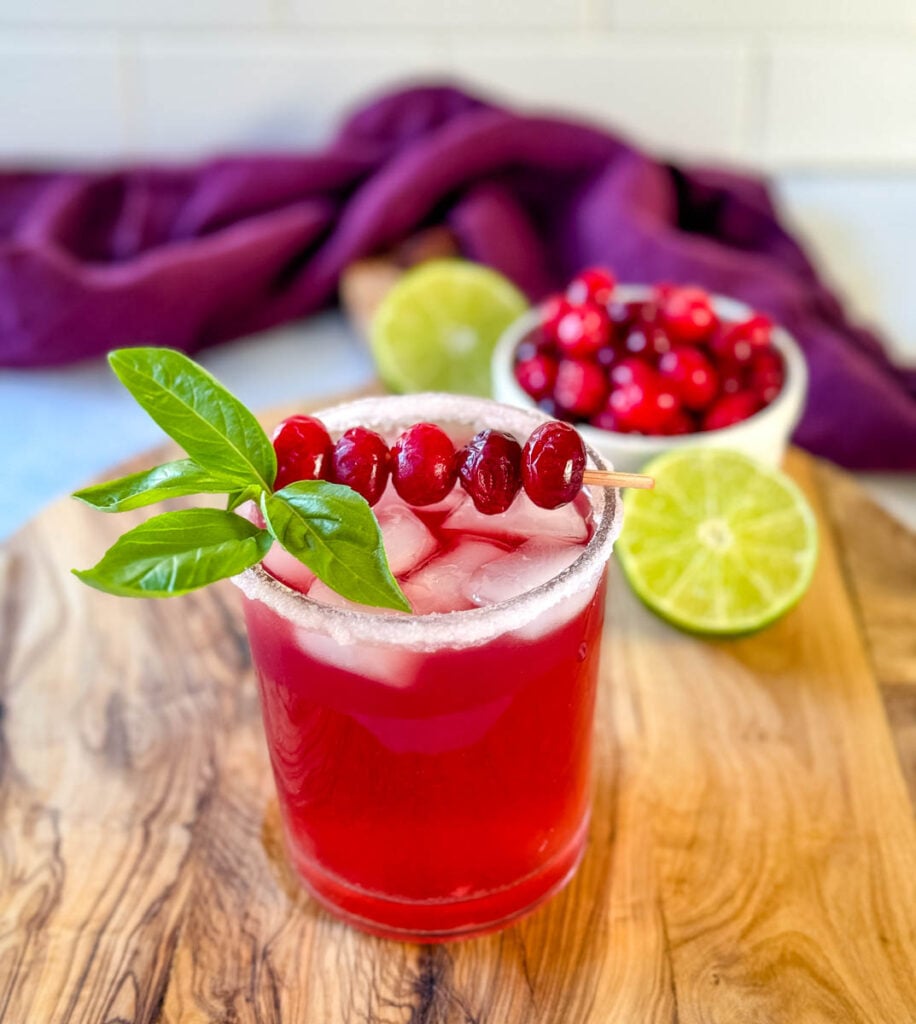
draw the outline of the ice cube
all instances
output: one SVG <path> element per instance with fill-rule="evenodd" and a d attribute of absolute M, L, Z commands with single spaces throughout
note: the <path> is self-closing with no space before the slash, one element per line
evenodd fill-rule
<path fill-rule="evenodd" d="M 439 502 L 421 508 L 424 513 L 442 513 L 451 511 L 464 500 L 471 501 L 457 483 L 448 494 Z M 373 509 L 377 517 L 381 519 L 391 508 L 410 508 L 397 493 L 393 485 L 390 481 L 385 491 Z"/>
<path fill-rule="evenodd" d="M 434 558 L 403 582 L 402 588 L 415 614 L 464 610 L 476 607 L 467 595 L 467 582 L 479 568 L 504 554 L 505 549 L 493 543 L 473 538 L 460 542 L 458 546 Z"/>
<path fill-rule="evenodd" d="M 299 627 L 296 632 L 297 644 L 310 656 L 329 665 L 373 681 L 397 688 L 409 687 L 416 679 L 423 660 L 423 655 L 409 649 L 390 644 L 371 645 L 361 642 L 343 642 L 330 635 Z M 359 606 L 349 605 L 353 609 Z"/>
<path fill-rule="evenodd" d="M 583 546 L 559 541 L 546 541 L 541 537 L 536 537 L 522 544 L 519 548 L 481 566 L 467 581 L 465 594 L 475 606 L 485 606 L 510 600 L 543 584 L 570 566 L 582 554 Z"/>
<path fill-rule="evenodd" d="M 521 491 L 508 510 L 496 515 L 485 516 L 477 511 L 470 500 L 457 505 L 444 523 L 445 529 L 487 536 L 508 536 L 530 538 L 551 538 L 578 544 L 587 541 L 588 527 L 574 502 L 553 510 L 542 509 L 534 503 Z"/>
<path fill-rule="evenodd" d="M 310 569 L 287 551 L 279 543 L 274 542 L 262 562 L 263 567 L 278 580 L 303 594 L 308 592 L 316 577 Z M 237 514 L 263 529 L 265 524 L 261 511 L 254 502 L 248 501 L 239 506 Z"/>
<path fill-rule="evenodd" d="M 417 677 L 422 655 L 393 643 L 368 644 L 352 637 L 346 624 L 334 623 L 330 615 L 325 620 L 327 632 L 296 627 L 296 639 L 300 647 L 312 657 L 345 672 L 391 686 L 409 686 Z M 340 608 L 346 611 L 363 611 L 378 615 L 407 615 L 392 608 L 378 608 L 349 601 L 320 580 L 315 579 L 307 595 L 314 601 L 331 608 Z"/>
<path fill-rule="evenodd" d="M 315 579 L 308 592 L 309 597 L 319 603 L 330 607 L 353 611 L 364 611 L 376 614 L 407 614 L 394 609 L 382 608 L 353 602 L 345 598 L 319 579 Z"/>
<path fill-rule="evenodd" d="M 304 564 L 288 552 L 279 543 L 274 542 L 262 563 L 265 569 L 286 585 L 302 593 L 307 593 L 316 578 L 314 573 Z"/>
<path fill-rule="evenodd" d="M 358 642 L 347 642 L 335 636 L 300 628 L 297 632 L 298 643 L 310 656 L 348 672 L 391 686 L 400 687 L 410 685 L 416 677 L 418 656 L 413 652 L 391 645 L 372 646 Z M 362 611 L 380 615 L 403 615 L 407 614 L 391 609 L 370 607 L 352 602 L 337 593 L 319 579 L 315 579 L 308 593 L 309 597 L 325 606 L 351 611 Z"/>
<path fill-rule="evenodd" d="M 377 515 L 391 572 L 396 576 L 402 576 L 419 566 L 431 556 L 437 546 L 437 541 L 423 523 L 404 504 L 390 503 L 377 509 Z"/>
<path fill-rule="evenodd" d="M 404 502 L 397 493 L 392 482 L 389 480 L 388 484 L 378 501 L 373 507 L 373 511 L 378 519 L 380 513 L 393 506 L 403 506 Z"/>
<path fill-rule="evenodd" d="M 440 513 L 451 512 L 459 505 L 464 502 L 470 502 L 470 499 L 460 485 L 456 484 L 450 492 L 440 501 L 431 505 L 424 506 L 424 512 L 433 513 Z"/>

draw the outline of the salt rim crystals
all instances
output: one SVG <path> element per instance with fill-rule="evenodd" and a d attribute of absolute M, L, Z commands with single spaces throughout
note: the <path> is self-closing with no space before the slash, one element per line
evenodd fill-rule
<path fill-rule="evenodd" d="M 593 510 L 595 532 L 574 563 L 551 580 L 505 602 L 474 609 L 422 615 L 379 613 L 334 608 L 318 603 L 274 578 L 260 564 L 231 579 L 249 599 L 260 601 L 296 627 L 329 635 L 338 645 L 366 644 L 397 647 L 424 652 L 480 646 L 502 634 L 520 631 L 560 603 L 592 591 L 598 582 L 622 527 L 623 512 L 619 492 L 610 488 L 588 488 Z M 333 434 L 359 423 L 386 436 L 424 419 L 445 426 L 479 430 L 483 426 L 506 431 L 522 439 L 551 418 L 538 411 L 516 408 L 487 399 L 432 393 L 360 399 L 314 413 Z M 586 446 L 588 466 L 598 469 L 613 469 L 591 447 Z M 581 606 L 577 601 L 570 618 Z"/>

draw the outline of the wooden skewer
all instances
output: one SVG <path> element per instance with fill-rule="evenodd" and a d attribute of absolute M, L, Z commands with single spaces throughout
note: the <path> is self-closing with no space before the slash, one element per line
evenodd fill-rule
<path fill-rule="evenodd" d="M 607 487 L 632 488 L 639 489 L 654 489 L 655 481 L 653 477 L 647 475 L 639 474 L 593 470 L 585 470 L 583 474 L 583 484 Z"/>

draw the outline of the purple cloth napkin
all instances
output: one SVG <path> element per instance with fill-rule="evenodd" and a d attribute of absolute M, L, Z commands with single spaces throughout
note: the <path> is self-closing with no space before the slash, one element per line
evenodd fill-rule
<path fill-rule="evenodd" d="M 352 261 L 395 244 L 419 228 L 443 222 L 452 226 L 466 255 L 501 269 L 536 301 L 587 264 L 607 264 L 625 281 L 683 281 L 744 300 L 785 326 L 803 346 L 811 369 L 811 395 L 795 440 L 811 450 L 854 468 L 916 469 L 916 374 L 893 367 L 875 336 L 851 324 L 799 245 L 781 224 L 765 185 L 758 179 L 710 169 L 676 167 L 656 162 L 613 135 L 580 124 L 512 113 L 450 88 L 430 87 L 390 94 L 355 113 L 324 152 L 306 155 L 237 156 L 183 168 L 138 167 L 106 173 L 0 173 L 0 365 L 51 365 L 93 356 L 125 344 L 163 344 L 190 351 L 308 314 L 334 301 L 339 274 Z"/>

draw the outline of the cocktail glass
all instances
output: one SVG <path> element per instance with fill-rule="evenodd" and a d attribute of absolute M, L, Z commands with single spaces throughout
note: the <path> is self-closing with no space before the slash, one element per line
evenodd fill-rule
<path fill-rule="evenodd" d="M 259 565 L 236 578 L 243 601 L 289 859 L 312 895 L 336 916 L 374 934 L 418 941 L 443 940 L 494 931 L 533 909 L 569 882 L 583 854 L 589 818 L 591 737 L 604 608 L 606 565 L 621 524 L 620 496 L 611 489 L 587 488 L 590 534 L 573 563 L 541 586 L 505 602 L 472 610 L 423 615 L 341 609 L 320 604 L 278 581 Z M 408 425 L 423 420 L 439 423 L 460 443 L 484 427 L 507 430 L 523 441 L 546 417 L 486 400 L 444 395 L 413 395 L 362 400 L 317 413 L 333 435 L 360 423 L 392 439 Z M 597 453 L 588 451 L 591 466 L 606 469 Z"/>

